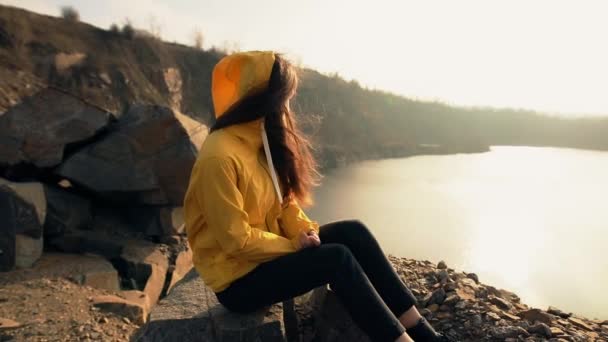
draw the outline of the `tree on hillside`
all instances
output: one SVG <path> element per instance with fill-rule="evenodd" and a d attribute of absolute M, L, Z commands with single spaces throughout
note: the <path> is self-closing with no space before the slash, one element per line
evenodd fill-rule
<path fill-rule="evenodd" d="M 193 44 L 194 47 L 201 50 L 203 49 L 204 37 L 201 29 L 199 28 L 195 28 L 192 34 L 192 38 Z"/>
<path fill-rule="evenodd" d="M 122 28 L 121 32 L 125 38 L 131 39 L 134 38 L 135 34 L 135 30 L 129 18 L 125 18 L 125 22 Z"/>
<path fill-rule="evenodd" d="M 70 6 L 62 6 L 61 9 L 61 14 L 62 18 L 66 19 L 66 20 L 74 22 L 78 22 L 80 20 L 80 16 L 79 13 L 74 7 Z"/>

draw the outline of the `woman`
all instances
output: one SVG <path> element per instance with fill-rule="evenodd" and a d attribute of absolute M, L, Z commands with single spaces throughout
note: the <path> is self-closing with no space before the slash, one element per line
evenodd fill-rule
<path fill-rule="evenodd" d="M 305 215 L 298 203 L 309 205 L 311 189 L 317 179 L 316 166 L 309 150 L 309 143 L 297 127 L 296 119 L 289 106 L 290 99 L 295 95 L 298 81 L 295 68 L 279 55 L 269 52 L 254 51 L 226 56 L 214 67 L 212 79 L 212 97 L 217 120 L 201 149 L 193 169 L 184 204 L 187 234 L 193 253 L 194 265 L 207 285 L 215 292 L 220 303 L 232 311 L 247 312 L 300 295 L 325 284 L 329 284 L 351 315 L 356 324 L 375 341 L 445 341 L 445 337 L 436 333 L 414 306 L 416 299 L 396 274 L 370 231 L 359 221 L 342 221 L 320 227 Z"/>

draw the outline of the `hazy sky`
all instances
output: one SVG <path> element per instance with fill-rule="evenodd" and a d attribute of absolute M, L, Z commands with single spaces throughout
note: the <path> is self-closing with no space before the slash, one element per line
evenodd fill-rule
<path fill-rule="evenodd" d="M 57 16 L 60 5 L 71 5 L 78 9 L 82 20 L 104 28 L 115 22 L 122 23 L 127 16 L 139 27 L 147 28 L 152 16 L 161 24 L 163 39 L 189 43 L 194 29 L 199 28 L 205 33 L 205 46 L 225 46 L 225 41 L 237 43 L 242 50 L 271 49 L 288 53 L 291 58 L 322 72 L 336 72 L 348 79 L 357 79 L 364 85 L 422 99 L 435 99 L 454 104 L 528 108 L 551 112 L 600 114 L 608 115 L 608 1 L 574 0 L 570 1 L 552 0 L 444 0 L 372 0 L 367 1 L 345 0 L 172 0 L 0 0 L 0 2 Z"/>

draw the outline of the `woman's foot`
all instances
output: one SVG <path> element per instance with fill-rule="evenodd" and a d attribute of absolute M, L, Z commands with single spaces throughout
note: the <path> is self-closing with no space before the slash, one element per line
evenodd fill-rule
<path fill-rule="evenodd" d="M 421 317 L 415 325 L 411 327 L 406 329 L 407 334 L 416 342 L 455 342 L 455 340 L 450 337 L 436 332 L 433 328 L 424 317 Z"/>

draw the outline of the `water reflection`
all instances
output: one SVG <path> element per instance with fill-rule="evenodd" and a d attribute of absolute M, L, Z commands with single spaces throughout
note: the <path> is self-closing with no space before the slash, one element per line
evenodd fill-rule
<path fill-rule="evenodd" d="M 388 253 L 436 261 L 443 259 L 457 269 L 478 272 L 482 281 L 517 292 L 528 303 L 543 307 L 553 305 L 591 316 L 608 318 L 608 296 L 604 295 L 603 285 L 608 281 L 608 260 L 605 248 L 608 244 L 606 198 L 608 191 L 608 153 L 564 149 L 517 147 L 497 147 L 488 153 L 471 155 L 429 156 L 361 163 L 348 168 L 335 170 L 326 177 L 323 185 L 317 192 L 317 204 L 309 214 L 322 222 L 355 217 L 360 218 L 370 225 Z"/>

